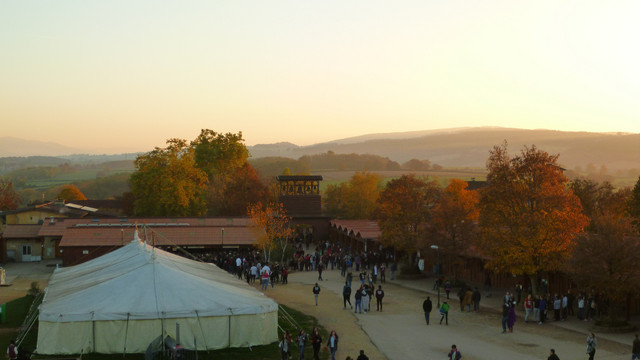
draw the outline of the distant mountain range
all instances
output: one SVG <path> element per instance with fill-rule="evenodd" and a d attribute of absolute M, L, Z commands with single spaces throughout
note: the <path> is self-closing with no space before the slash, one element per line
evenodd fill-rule
<path fill-rule="evenodd" d="M 34 141 L 11 137 L 0 137 L 0 157 L 14 157 L 37 156 L 55 156 L 73 154 L 78 154 L 83 152 L 82 150 L 72 147 L 52 142 Z"/>
<path fill-rule="evenodd" d="M 559 163 L 568 168 L 593 164 L 597 166 L 605 165 L 609 170 L 640 168 L 640 134 L 614 133 L 571 132 L 548 130 L 532 130 L 505 128 L 482 127 L 435 130 L 399 133 L 365 135 L 307 146 L 300 146 L 290 143 L 282 143 L 252 146 L 248 147 L 253 157 L 257 158 L 271 156 L 287 157 L 296 159 L 304 155 L 309 155 L 332 151 L 336 153 L 351 153 L 380 155 L 399 162 L 404 162 L 413 158 L 425 160 L 447 167 L 484 167 L 491 148 L 507 140 L 511 154 L 517 154 L 525 146 L 535 146 L 551 154 L 560 154 Z"/>
<path fill-rule="evenodd" d="M 571 132 L 547 130 L 531 130 L 504 128 L 482 127 L 484 128 L 463 128 L 365 135 L 306 146 L 299 146 L 288 142 L 247 146 L 253 158 L 272 157 L 284 157 L 296 159 L 302 156 L 323 153 L 330 151 L 340 154 L 371 154 L 387 157 L 394 161 L 403 162 L 414 158 L 428 161 L 447 167 L 484 167 L 490 150 L 493 146 L 501 144 L 505 139 L 508 143 L 510 153 L 516 154 L 525 146 L 533 145 L 552 154 L 560 154 L 559 163 L 568 168 L 591 165 L 599 166 L 604 165 L 610 170 L 640 168 L 640 134 Z M 65 154 L 81 154 L 82 150 L 50 142 L 40 142 L 0 136 L 0 157 L 25 156 L 57 156 Z M 105 155 L 109 160 L 134 159 L 136 154 L 122 154 L 120 155 Z M 83 158 L 92 158 L 96 160 L 95 156 L 82 155 L 62 156 L 77 161 Z"/>

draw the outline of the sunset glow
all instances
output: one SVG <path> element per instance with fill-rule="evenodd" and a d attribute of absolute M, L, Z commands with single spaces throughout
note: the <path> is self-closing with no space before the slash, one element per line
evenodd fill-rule
<path fill-rule="evenodd" d="M 311 1 L 286 1 L 203 1 L 183 2 L 161 1 L 5 1 L 0 4 L 0 116 L 2 127 L 0 135 L 33 140 L 62 142 L 91 151 L 146 151 L 172 137 L 194 139 L 203 127 L 222 132 L 242 132 L 248 145 L 286 141 L 304 145 L 364 134 L 475 126 L 493 126 L 603 132 L 640 132 L 640 49 L 638 45 L 640 3 L 636 1 L 435 1 Z"/>

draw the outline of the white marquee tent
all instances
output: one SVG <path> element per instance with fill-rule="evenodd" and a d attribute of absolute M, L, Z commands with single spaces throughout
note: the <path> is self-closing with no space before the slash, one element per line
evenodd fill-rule
<path fill-rule="evenodd" d="M 42 354 L 121 353 L 143 353 L 151 342 L 161 335 L 176 338 L 177 323 L 181 345 L 187 349 L 210 350 L 231 347 L 242 347 L 266 344 L 277 341 L 277 319 L 278 305 L 273 300 L 214 265 L 193 261 L 152 247 L 141 242 L 136 235 L 133 242 L 101 257 L 73 267 L 57 269 L 53 274 L 40 309 L 37 352 Z"/>

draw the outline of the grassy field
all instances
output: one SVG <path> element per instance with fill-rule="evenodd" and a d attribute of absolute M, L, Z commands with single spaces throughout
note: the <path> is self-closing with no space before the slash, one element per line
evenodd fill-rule
<path fill-rule="evenodd" d="M 422 176 L 437 179 L 443 187 L 447 186 L 449 179 L 457 178 L 467 181 L 474 179 L 479 181 L 486 180 L 486 170 L 482 168 L 462 168 L 460 169 L 446 169 L 439 171 L 420 171 L 416 172 L 400 171 L 371 171 L 371 173 L 377 174 L 382 180 L 383 187 L 389 181 L 393 179 L 398 178 L 404 174 L 412 173 L 418 176 Z M 323 176 L 323 180 L 320 185 L 320 190 L 323 194 L 329 185 L 335 185 L 349 180 L 357 172 L 353 171 L 333 171 L 325 170 L 323 171 L 312 171 L 311 174 L 318 174 Z"/>
<path fill-rule="evenodd" d="M 244 348 L 225 349 L 206 352 L 198 352 L 197 360 L 281 360 L 278 342 L 269 345 Z M 33 296 L 27 296 L 7 303 L 7 323 L 0 324 L 0 349 L 7 349 L 11 339 L 15 339 L 17 329 L 22 323 L 33 300 Z M 299 330 L 298 326 L 309 334 L 314 326 L 319 328 L 323 339 L 328 339 L 328 332 L 318 323 L 317 319 L 282 305 L 283 311 L 279 311 L 279 325 L 281 329 L 287 330 L 292 334 L 293 342 Z M 115 355 L 93 354 L 83 354 L 82 358 L 88 360 L 144 360 L 144 354 Z M 32 352 L 37 342 L 37 329 L 33 329 L 26 338 L 21 346 Z M 305 358 L 311 359 L 313 352 L 309 341 L 305 349 Z M 33 359 L 46 359 L 61 358 L 61 356 L 48 356 L 34 355 Z M 292 342 L 291 349 L 292 357 L 297 359 L 298 349 Z M 189 352 L 186 360 L 196 360 L 195 353 Z M 329 353 L 323 350 L 320 355 L 323 360 L 328 359 Z M 81 357 L 79 355 L 64 355 L 65 359 Z M 290 318 L 283 313 L 290 314 Z M 279 330 L 279 337 L 283 333 Z"/>
<path fill-rule="evenodd" d="M 84 169 L 68 174 L 61 174 L 49 179 L 45 179 L 29 181 L 26 187 L 32 188 L 38 190 L 42 190 L 61 185 L 69 184 L 89 180 L 93 180 L 97 178 L 99 173 L 105 171 L 100 169 Z M 122 173 L 133 173 L 133 169 L 111 169 L 107 175 L 112 175 Z"/>
<path fill-rule="evenodd" d="M 22 324 L 33 301 L 34 297 L 29 295 L 24 297 L 11 301 L 6 304 L 6 322 L 0 324 L 0 350 L 5 351 L 10 343 L 11 340 L 16 338 L 17 330 Z"/>

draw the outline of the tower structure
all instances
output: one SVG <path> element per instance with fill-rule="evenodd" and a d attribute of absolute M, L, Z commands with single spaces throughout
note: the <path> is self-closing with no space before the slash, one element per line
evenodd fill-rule
<path fill-rule="evenodd" d="M 322 215 L 322 208 L 320 188 L 320 183 L 324 178 L 319 175 L 281 175 L 276 177 L 279 185 L 279 194 L 278 199 L 283 205 L 288 216 L 292 217 L 292 221 L 299 229 L 302 234 L 305 238 L 310 237 L 315 241 L 327 239 L 330 225 L 328 217 Z"/>

